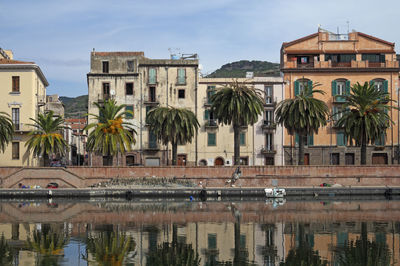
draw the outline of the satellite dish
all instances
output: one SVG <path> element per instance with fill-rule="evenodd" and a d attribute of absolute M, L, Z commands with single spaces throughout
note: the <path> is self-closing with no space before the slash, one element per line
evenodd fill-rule
<path fill-rule="evenodd" d="M 110 93 L 113 97 L 115 94 L 115 90 L 111 90 Z"/>
<path fill-rule="evenodd" d="M 198 69 L 200 70 L 204 69 L 203 68 L 202 64 L 199 64 Z"/>

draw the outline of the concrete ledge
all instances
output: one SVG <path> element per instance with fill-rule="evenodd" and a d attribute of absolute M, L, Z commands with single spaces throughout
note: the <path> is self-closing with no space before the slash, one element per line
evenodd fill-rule
<path fill-rule="evenodd" d="M 0 198 L 6 199 L 19 198 L 124 198 L 128 199 L 141 198 L 186 198 L 193 197 L 205 200 L 208 198 L 266 198 L 264 188 L 208 188 L 204 189 L 198 188 L 156 188 L 152 189 L 148 188 L 144 189 L 111 189 L 106 189 L 0 189 Z M 286 188 L 287 198 L 294 197 L 318 197 L 365 196 L 384 196 L 388 198 L 396 195 L 400 195 L 400 187 L 366 187 L 336 188 L 304 187 L 302 188 Z"/>

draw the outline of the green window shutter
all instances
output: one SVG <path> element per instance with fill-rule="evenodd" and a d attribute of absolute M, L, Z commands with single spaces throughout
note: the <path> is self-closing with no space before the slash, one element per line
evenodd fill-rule
<path fill-rule="evenodd" d="M 371 86 L 372 85 L 374 84 L 374 80 L 372 80 L 369 82 Z"/>
<path fill-rule="evenodd" d="M 245 138 L 245 134 L 246 133 L 242 132 L 240 134 L 240 146 L 245 146 L 246 144 Z"/>
<path fill-rule="evenodd" d="M 314 144 L 314 137 L 312 133 L 310 136 L 309 134 L 307 138 L 308 146 L 313 146 Z"/>
<path fill-rule="evenodd" d="M 350 82 L 349 80 L 346 80 L 346 95 L 350 95 L 350 85 L 351 87 Z"/>
<path fill-rule="evenodd" d="M 216 146 L 216 133 L 208 133 L 208 146 Z"/>
<path fill-rule="evenodd" d="M 209 120 L 209 116 L 210 118 L 209 114 L 209 110 L 205 110 L 204 115 L 204 120 Z"/>
<path fill-rule="evenodd" d="M 298 146 L 299 144 L 299 136 L 296 132 L 295 137 L 295 145 Z"/>
<path fill-rule="evenodd" d="M 337 246 L 343 246 L 341 247 L 345 246 L 348 241 L 348 233 L 342 232 L 338 233 L 337 234 Z"/>
<path fill-rule="evenodd" d="M 299 94 L 299 81 L 296 80 L 294 83 L 294 96 L 300 95 Z"/>
<path fill-rule="evenodd" d="M 178 69 L 178 84 L 185 84 L 186 80 L 185 73 L 185 69 Z"/>
<path fill-rule="evenodd" d="M 150 68 L 149 71 L 149 84 L 155 84 L 156 82 L 156 69 L 154 68 Z"/>
<path fill-rule="evenodd" d="M 383 133 L 380 137 L 375 140 L 375 145 L 378 146 L 384 146 L 385 144 L 385 136 Z"/>
<path fill-rule="evenodd" d="M 344 132 L 339 132 L 336 134 L 337 140 L 337 146 L 345 146 L 344 139 Z"/>
<path fill-rule="evenodd" d="M 308 89 L 311 89 L 312 87 L 312 82 L 310 79 L 307 83 Z"/>
<path fill-rule="evenodd" d="M 387 93 L 388 93 L 388 80 L 384 80 L 383 83 L 384 92 Z"/>
<path fill-rule="evenodd" d="M 127 113 L 125 117 L 127 118 L 125 119 L 133 119 L 133 111 L 133 106 L 129 105 L 125 107 L 125 111 L 131 111 L 132 113 L 130 114 L 131 113 Z"/>
<path fill-rule="evenodd" d="M 216 249 L 217 247 L 217 240 L 216 236 L 217 238 L 216 234 L 208 234 L 208 249 Z"/>
<path fill-rule="evenodd" d="M 332 92 L 332 96 L 336 96 L 337 94 L 337 83 L 334 79 L 334 82 L 333 80 L 331 84 Z"/>

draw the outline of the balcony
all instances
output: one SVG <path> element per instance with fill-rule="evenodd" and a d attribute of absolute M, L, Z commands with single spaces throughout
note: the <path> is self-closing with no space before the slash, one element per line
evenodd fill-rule
<path fill-rule="evenodd" d="M 211 100 L 209 99 L 211 98 L 204 98 L 203 101 L 203 105 L 206 107 L 210 107 L 212 104 Z"/>
<path fill-rule="evenodd" d="M 213 119 L 210 119 L 206 121 L 205 126 L 207 128 L 216 128 L 218 127 L 217 120 Z"/>
<path fill-rule="evenodd" d="M 155 98 L 157 97 L 150 97 L 146 99 L 144 99 L 143 103 L 146 105 L 152 105 L 154 106 L 159 105 L 159 100 L 158 98 L 160 97 Z"/>
<path fill-rule="evenodd" d="M 268 146 L 264 146 L 260 149 L 260 153 L 265 155 L 272 154 L 276 154 L 276 149 L 275 145 L 266 145 Z"/>
<path fill-rule="evenodd" d="M 263 120 L 263 124 L 261 126 L 263 129 L 268 130 L 274 130 L 276 129 L 276 125 L 273 121 L 267 120 Z"/>
<path fill-rule="evenodd" d="M 370 62 L 366 60 L 360 61 L 353 60 L 350 62 L 333 62 L 330 60 L 326 61 L 318 61 L 302 64 L 298 64 L 297 61 L 288 61 L 283 63 L 283 69 L 314 69 L 337 68 L 380 68 L 378 69 L 387 68 L 399 68 L 399 62 L 397 61 L 374 62 Z"/>
<path fill-rule="evenodd" d="M 112 94 L 98 94 L 98 101 L 99 103 L 103 103 L 103 102 L 108 100 L 112 98 L 111 95 Z"/>
<path fill-rule="evenodd" d="M 277 98 L 275 97 L 276 98 L 268 97 L 270 98 L 265 97 L 264 106 L 267 107 L 275 107 L 277 102 Z"/>
<path fill-rule="evenodd" d="M 332 67 L 345 68 L 351 67 L 351 62 L 332 62 L 331 65 Z"/>
<path fill-rule="evenodd" d="M 346 102 L 345 96 L 344 98 L 342 95 L 336 95 L 334 96 L 333 97 L 333 103 L 341 104 Z"/>
<path fill-rule="evenodd" d="M 20 133 L 29 132 L 34 129 L 32 128 L 34 127 L 29 126 L 29 124 L 19 123 L 14 123 L 14 131 Z"/>

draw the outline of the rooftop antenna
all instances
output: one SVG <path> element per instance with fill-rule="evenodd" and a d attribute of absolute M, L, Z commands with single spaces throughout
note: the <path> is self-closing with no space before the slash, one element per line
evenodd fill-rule
<path fill-rule="evenodd" d="M 347 25 L 347 33 L 349 33 L 349 20 L 346 21 Z"/>
<path fill-rule="evenodd" d="M 168 48 L 168 50 L 170 53 L 170 58 L 172 59 L 176 59 L 180 57 L 180 48 Z"/>

